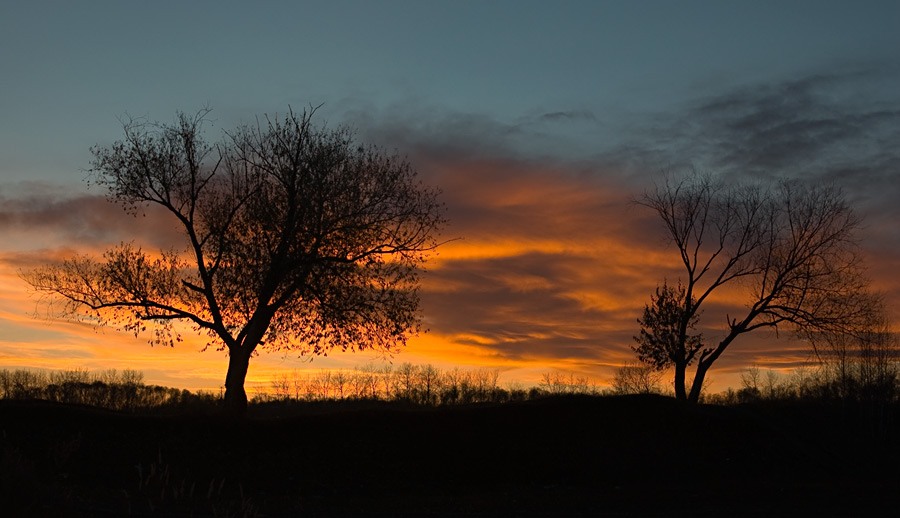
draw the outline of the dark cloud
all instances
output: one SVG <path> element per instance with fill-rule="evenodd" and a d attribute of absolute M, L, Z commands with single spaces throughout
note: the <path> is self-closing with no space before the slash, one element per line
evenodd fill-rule
<path fill-rule="evenodd" d="M 360 140 L 399 150 L 412 157 L 419 166 L 434 162 L 494 159 L 527 161 L 564 159 L 569 162 L 594 154 L 598 139 L 593 136 L 601 127 L 594 113 L 587 109 L 570 109 L 532 113 L 505 119 L 481 113 L 450 111 L 411 100 L 405 103 L 379 109 L 369 105 L 358 105 L 351 101 L 345 101 L 343 107 L 335 110 L 341 114 L 339 118 L 357 130 Z"/>
<path fill-rule="evenodd" d="M 598 153 L 596 160 L 611 169 L 622 168 L 633 172 L 636 182 L 650 182 L 648 176 L 664 171 L 701 170 L 735 180 L 769 180 L 779 178 L 797 178 L 812 182 L 832 183 L 844 189 L 850 203 L 863 216 L 864 226 L 861 236 L 867 248 L 892 257 L 900 256 L 900 205 L 900 106 L 900 71 L 895 67 L 811 75 L 778 83 L 755 84 L 699 97 L 670 112 L 637 118 L 624 124 L 621 142 Z"/>
<path fill-rule="evenodd" d="M 859 97 L 853 87 L 871 78 L 867 73 L 826 76 L 814 76 L 778 85 L 766 85 L 738 90 L 700 103 L 689 111 L 687 117 L 697 119 L 697 131 L 688 138 L 707 142 L 711 166 L 761 175 L 833 175 L 841 170 L 845 173 L 854 168 L 879 169 L 886 160 L 884 144 L 900 138 L 900 105 L 888 106 Z M 893 159 L 900 155 L 900 150 L 892 150 Z"/>
<path fill-rule="evenodd" d="M 35 240 L 42 236 L 55 236 L 67 245 L 100 246 L 126 241 L 138 241 L 155 247 L 168 248 L 177 244 L 177 232 L 172 220 L 160 210 L 150 206 L 135 218 L 123 211 L 122 207 L 107 200 L 104 196 L 60 191 L 56 187 L 39 184 L 20 184 L 15 186 L 0 185 L 0 230 L 7 232 L 18 232 Z"/>
<path fill-rule="evenodd" d="M 687 102 L 679 111 L 656 115 L 636 124 L 621 144 L 608 152 L 615 159 L 633 162 L 655 163 L 657 169 L 690 164 L 698 168 L 731 175 L 754 177 L 805 177 L 826 178 L 851 185 L 896 175 L 900 152 L 900 98 L 896 89 L 885 86 L 900 81 L 900 72 L 881 70 L 838 74 L 814 75 L 780 83 L 750 85 Z"/>
<path fill-rule="evenodd" d="M 594 363 L 628 356 L 640 306 L 660 278 L 678 273 L 662 267 L 648 250 L 660 250 L 664 239 L 651 215 L 629 201 L 634 194 L 618 182 L 578 166 L 497 159 L 492 161 L 460 160 L 437 165 L 431 176 L 442 186 L 450 212 L 450 234 L 463 240 L 449 244 L 427 275 L 422 301 L 431 330 L 462 344 L 477 345 L 505 359 L 542 358 L 579 358 Z"/>
<path fill-rule="evenodd" d="M 551 122 L 566 121 L 597 121 L 595 114 L 588 110 L 571 110 L 569 111 L 560 111 L 542 114 L 538 118 L 539 121 L 547 121 Z"/>
<path fill-rule="evenodd" d="M 507 156 L 511 154 L 511 142 L 519 131 L 515 125 L 507 124 L 483 114 L 451 112 L 412 103 L 406 105 L 393 106 L 384 110 L 377 110 L 371 107 L 359 108 L 347 108 L 341 117 L 356 131 L 360 141 L 372 143 L 391 149 L 395 149 L 421 160 L 436 161 L 454 160 L 464 156 L 469 158 Z"/>
<path fill-rule="evenodd" d="M 532 252 L 508 257 L 452 261 L 429 273 L 423 296 L 423 305 L 428 308 L 430 327 L 444 335 L 461 337 L 458 342 L 490 348 L 508 360 L 528 357 L 577 358 L 594 359 L 604 356 L 611 328 L 617 328 L 630 317 L 621 313 L 621 307 L 600 308 L 589 306 L 572 295 L 589 288 L 584 286 L 582 272 L 596 268 L 597 260 L 593 257 L 581 257 L 569 254 L 552 254 Z"/>
<path fill-rule="evenodd" d="M 9 267 L 11 271 L 24 271 L 52 262 L 61 261 L 77 254 L 79 252 L 70 247 L 64 245 L 60 248 L 50 249 L 35 249 L 19 252 L 12 252 L 6 251 L 0 252 L 0 265 Z"/>

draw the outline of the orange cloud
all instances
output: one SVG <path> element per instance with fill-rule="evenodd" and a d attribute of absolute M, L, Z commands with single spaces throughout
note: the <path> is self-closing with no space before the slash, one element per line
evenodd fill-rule
<path fill-rule="evenodd" d="M 450 222 L 444 238 L 458 238 L 441 247 L 422 277 L 422 313 L 429 333 L 411 340 L 407 348 L 389 361 L 433 364 L 439 367 L 500 368 L 502 382 L 538 383 L 542 374 L 556 369 L 609 381 L 618 365 L 633 360 L 632 336 L 638 332 L 636 319 L 656 286 L 664 280 L 675 281 L 681 272 L 676 252 L 667 245 L 661 228 L 651 212 L 629 202 L 639 192 L 625 175 L 613 171 L 585 173 L 584 168 L 506 160 L 429 162 L 425 177 L 442 188 Z M 7 199 L 0 216 L 3 247 L 0 251 L 0 367 L 81 368 L 132 368 L 145 371 L 148 381 L 189 388 L 216 389 L 222 385 L 227 362 L 222 351 L 199 353 L 207 339 L 188 331 L 175 349 L 151 348 L 144 339 L 110 330 L 99 332 L 87 325 L 33 319 L 35 302 L 16 272 L 78 253 L 99 254 L 106 246 L 133 239 L 149 249 L 177 244 L 170 222 L 156 213 L 134 219 L 98 196 L 52 194 L 46 197 L 33 194 L 18 201 Z M 733 343 L 712 372 L 715 390 L 740 384 L 739 374 L 748 364 L 781 369 L 803 363 L 807 357 L 805 344 L 756 332 Z M 370 354 L 334 354 L 310 361 L 295 354 L 262 354 L 253 358 L 248 380 L 249 387 L 265 387 L 279 371 L 296 369 L 349 368 L 384 359 Z M 900 283 L 894 276 L 900 256 L 891 244 L 869 258 L 876 286 L 886 290 L 893 302 L 900 300 Z M 703 317 L 710 327 L 702 331 L 712 340 L 727 314 L 742 306 L 743 287 L 737 286 L 716 293 Z"/>

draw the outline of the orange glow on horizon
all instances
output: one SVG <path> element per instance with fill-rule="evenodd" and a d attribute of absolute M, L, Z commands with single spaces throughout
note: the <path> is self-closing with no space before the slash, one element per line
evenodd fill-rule
<path fill-rule="evenodd" d="M 329 353 L 327 357 L 303 358 L 294 353 L 261 353 L 251 360 L 247 387 L 267 387 L 279 372 L 354 368 L 372 362 L 431 364 L 442 369 L 498 369 L 503 383 L 540 384 L 542 374 L 554 371 L 587 376 L 602 384 L 610 382 L 618 366 L 634 360 L 631 337 L 638 332 L 636 319 L 658 284 L 677 281 L 681 271 L 676 251 L 668 245 L 651 215 L 627 203 L 632 193 L 557 170 L 519 164 L 483 162 L 456 168 L 436 168 L 434 175 L 444 190 L 451 213 L 448 240 L 425 265 L 427 270 L 421 277 L 422 315 L 429 332 L 411 339 L 405 349 L 387 360 L 374 353 Z M 0 231 L 5 246 L 0 252 L 0 368 L 91 369 L 133 369 L 143 371 L 147 382 L 192 389 L 218 390 L 222 386 L 227 366 L 226 354 L 213 348 L 200 354 L 209 337 L 188 330 L 175 348 L 150 347 L 145 338 L 110 330 L 98 330 L 87 324 L 46 320 L 42 311 L 19 272 L 39 265 L 86 253 L 99 258 L 107 247 L 132 240 L 151 255 L 172 239 L 172 232 L 158 213 L 135 219 L 96 197 L 83 197 L 85 222 L 56 217 L 32 227 L 24 220 Z M 710 372 L 713 391 L 740 386 L 739 374 L 750 364 L 783 370 L 804 363 L 805 344 L 755 333 L 734 342 Z M 704 334 L 713 340 L 726 315 L 742 309 L 746 288 L 736 284 L 714 294 L 704 317 Z M 898 258 L 886 256 L 869 257 L 875 286 L 898 293 L 893 274 Z M 85 239 L 72 239 L 64 225 L 74 225 Z"/>

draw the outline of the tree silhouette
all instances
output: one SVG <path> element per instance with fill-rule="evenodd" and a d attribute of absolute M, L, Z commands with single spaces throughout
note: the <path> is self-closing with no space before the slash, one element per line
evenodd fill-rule
<path fill-rule="evenodd" d="M 872 310 L 853 235 L 860 222 L 840 191 L 833 187 L 785 181 L 770 186 L 756 185 L 725 186 L 708 176 L 695 175 L 682 180 L 668 179 L 643 195 L 639 203 L 654 210 L 662 221 L 669 237 L 677 249 L 684 269 L 684 295 L 680 297 L 680 325 L 672 347 L 686 353 L 685 359 L 693 358 L 691 338 L 685 331 L 699 315 L 703 304 L 724 287 L 744 288 L 746 295 L 745 309 L 736 316 L 727 315 L 724 336 L 717 344 L 700 348 L 696 357 L 696 371 L 690 392 L 676 386 L 676 396 L 698 402 L 707 371 L 735 339 L 742 334 L 761 328 L 840 332 L 851 327 Z M 684 380 L 687 361 L 673 362 L 676 380 Z"/>
<path fill-rule="evenodd" d="M 814 353 L 824 368 L 825 385 L 830 387 L 832 394 L 845 399 L 862 399 L 886 402 L 894 400 L 897 394 L 897 382 L 900 377 L 900 342 L 887 315 L 887 309 L 879 298 L 872 303 L 873 311 L 866 319 L 860 319 L 856 328 L 841 332 L 810 332 L 808 338 Z"/>
<path fill-rule="evenodd" d="M 105 252 L 102 260 L 78 257 L 22 275 L 38 292 L 63 301 L 61 314 L 140 333 L 152 324 L 153 342 L 171 345 L 180 338 L 175 321 L 187 321 L 229 354 L 225 400 L 226 408 L 240 415 L 246 410 L 247 398 L 243 387 L 251 355 L 260 347 L 269 350 L 299 350 L 302 354 L 325 355 L 329 349 L 394 351 L 421 328 L 418 312 L 418 272 L 436 244 L 435 235 L 444 222 L 437 190 L 424 186 L 406 159 L 355 142 L 348 128 L 330 130 L 312 125 L 315 109 L 237 128 L 213 146 L 204 140 L 202 131 L 209 109 L 190 116 L 181 113 L 171 125 L 129 119 L 124 125 L 125 138 L 109 147 L 94 147 L 91 173 L 95 182 L 108 190 L 108 197 L 134 216 L 152 204 L 166 210 L 180 230 L 185 247 L 151 254 L 128 242 Z"/>
<path fill-rule="evenodd" d="M 639 345 L 633 348 L 641 362 L 658 371 L 673 367 L 675 374 L 674 384 L 677 398 L 685 400 L 685 368 L 691 364 L 702 347 L 702 335 L 688 333 L 695 328 L 700 316 L 693 309 L 697 303 L 696 299 L 688 300 L 684 286 L 680 283 L 675 287 L 670 287 L 664 282 L 663 286 L 657 288 L 655 296 L 651 296 L 651 303 L 645 306 L 643 316 L 637 320 L 641 327 L 640 335 L 633 338 Z"/>
<path fill-rule="evenodd" d="M 622 366 L 617 369 L 611 384 L 615 394 L 645 394 L 658 393 L 660 390 L 658 383 L 662 375 L 652 366 L 646 363 L 633 363 L 625 362 Z"/>

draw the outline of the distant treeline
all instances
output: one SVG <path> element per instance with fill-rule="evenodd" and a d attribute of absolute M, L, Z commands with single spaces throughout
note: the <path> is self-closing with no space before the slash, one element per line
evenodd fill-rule
<path fill-rule="evenodd" d="M 276 375 L 270 387 L 258 387 L 250 402 L 256 404 L 284 401 L 312 402 L 361 400 L 398 402 L 429 406 L 520 401 L 558 394 L 593 394 L 610 393 L 592 379 L 559 373 L 545 373 L 539 386 L 525 387 L 514 382 L 501 387 L 499 370 L 485 368 L 468 370 L 457 368 L 442 370 L 431 365 L 415 365 L 405 363 L 398 365 L 368 365 L 349 370 L 289 371 Z M 0 369 L 0 399 L 39 400 L 82 405 L 121 411 L 179 409 L 221 404 L 222 393 L 204 391 L 196 392 L 144 383 L 143 373 L 132 370 L 117 370 L 92 371 L 81 369 L 50 371 Z"/>
<path fill-rule="evenodd" d="M 281 402 L 378 401 L 432 406 L 490 403 L 531 400 L 554 395 L 573 394 L 606 396 L 647 393 L 671 395 L 672 390 L 661 383 L 662 375 L 643 364 L 627 364 L 619 369 L 609 385 L 592 378 L 559 372 L 546 372 L 538 385 L 529 387 L 516 383 L 501 384 L 499 369 L 439 369 L 434 365 L 397 364 L 367 365 L 351 369 L 308 371 L 288 371 L 277 374 L 268 387 L 258 387 L 251 400 L 256 406 Z M 37 400 L 86 405 L 120 411 L 167 411 L 208 410 L 221 404 L 222 392 L 198 392 L 145 384 L 142 372 L 132 370 L 106 370 L 97 372 L 75 369 L 59 371 L 0 370 L 0 399 Z M 752 367 L 743 372 L 741 387 L 714 394 L 704 394 L 702 401 L 709 404 L 729 405 L 768 400 L 871 401 L 890 403 L 900 401 L 900 372 L 896 358 L 874 362 L 845 357 L 838 361 L 826 358 L 813 367 L 796 369 L 788 374 Z"/>
<path fill-rule="evenodd" d="M 276 375 L 269 387 L 258 387 L 252 396 L 251 403 L 258 404 L 289 401 L 312 402 L 361 400 L 398 402 L 430 406 L 528 400 L 552 394 L 606 394 L 597 382 L 586 377 L 556 373 L 544 373 L 541 385 L 527 388 L 516 383 L 500 386 L 500 370 L 484 368 L 468 370 L 457 368 L 442 370 L 431 365 L 403 364 L 368 365 L 347 370 L 289 371 Z M 37 400 L 86 405 L 124 411 L 186 408 L 221 403 L 222 393 L 203 391 L 195 393 L 187 390 L 144 384 L 142 372 L 131 370 L 117 371 L 113 369 L 96 372 L 80 369 L 56 371 L 0 370 L 0 399 Z"/>
<path fill-rule="evenodd" d="M 17 370 L 11 371 L 4 369 L 0 371 L 0 399 L 40 400 L 71 404 L 86 405 L 112 410 L 125 411 L 199 408 L 218 400 L 218 395 L 204 392 L 197 392 L 155 385 L 145 385 L 142 372 L 131 370 L 116 371 L 112 369 L 95 372 L 83 369 L 53 371 Z"/>
<path fill-rule="evenodd" d="M 517 383 L 499 384 L 500 370 L 483 368 L 469 370 L 456 368 L 442 370 L 430 364 L 418 365 L 405 363 L 395 366 L 388 364 L 380 366 L 368 365 L 350 370 L 323 370 L 315 372 L 290 371 L 277 375 L 272 383 L 271 391 L 259 392 L 254 400 L 281 400 L 288 399 L 306 401 L 357 399 L 400 401 L 432 406 L 492 402 L 520 401 L 550 394 L 598 394 L 602 392 L 600 385 L 590 378 L 558 373 L 547 373 L 543 375 L 541 385 L 527 388 Z"/>
<path fill-rule="evenodd" d="M 855 363 L 844 365 L 825 363 L 812 368 L 796 368 L 788 374 L 781 374 L 773 370 L 763 370 L 756 367 L 748 368 L 742 375 L 742 386 L 737 390 L 730 388 L 723 392 L 707 396 L 704 402 L 716 404 L 735 404 L 766 400 L 799 400 L 877 402 L 891 403 L 900 401 L 900 370 L 896 361 L 891 362 L 875 367 L 861 363 Z"/>
<path fill-rule="evenodd" d="M 442 370 L 430 365 L 416 365 L 405 363 L 397 366 L 387 365 L 379 367 L 370 365 L 350 370 L 293 371 L 277 374 L 268 391 L 259 391 L 253 399 L 257 402 L 277 400 L 320 401 L 363 399 L 407 402 L 425 405 L 446 405 L 488 402 L 522 401 L 553 395 L 574 394 L 607 396 L 633 394 L 675 395 L 672 388 L 662 384 L 663 374 L 643 364 L 626 364 L 618 369 L 613 379 L 608 384 L 586 376 L 557 372 L 544 373 L 538 386 L 527 387 L 514 383 L 502 385 L 498 382 L 501 371 L 494 369 L 465 370 L 457 368 Z M 886 357 L 876 361 L 862 357 L 843 357 L 838 360 L 822 356 L 816 364 L 784 373 L 774 370 L 749 367 L 741 375 L 741 387 L 711 394 L 704 391 L 701 401 L 710 404 L 730 405 L 765 400 L 877 401 L 884 402 L 900 402 L 900 365 L 895 357 Z"/>

